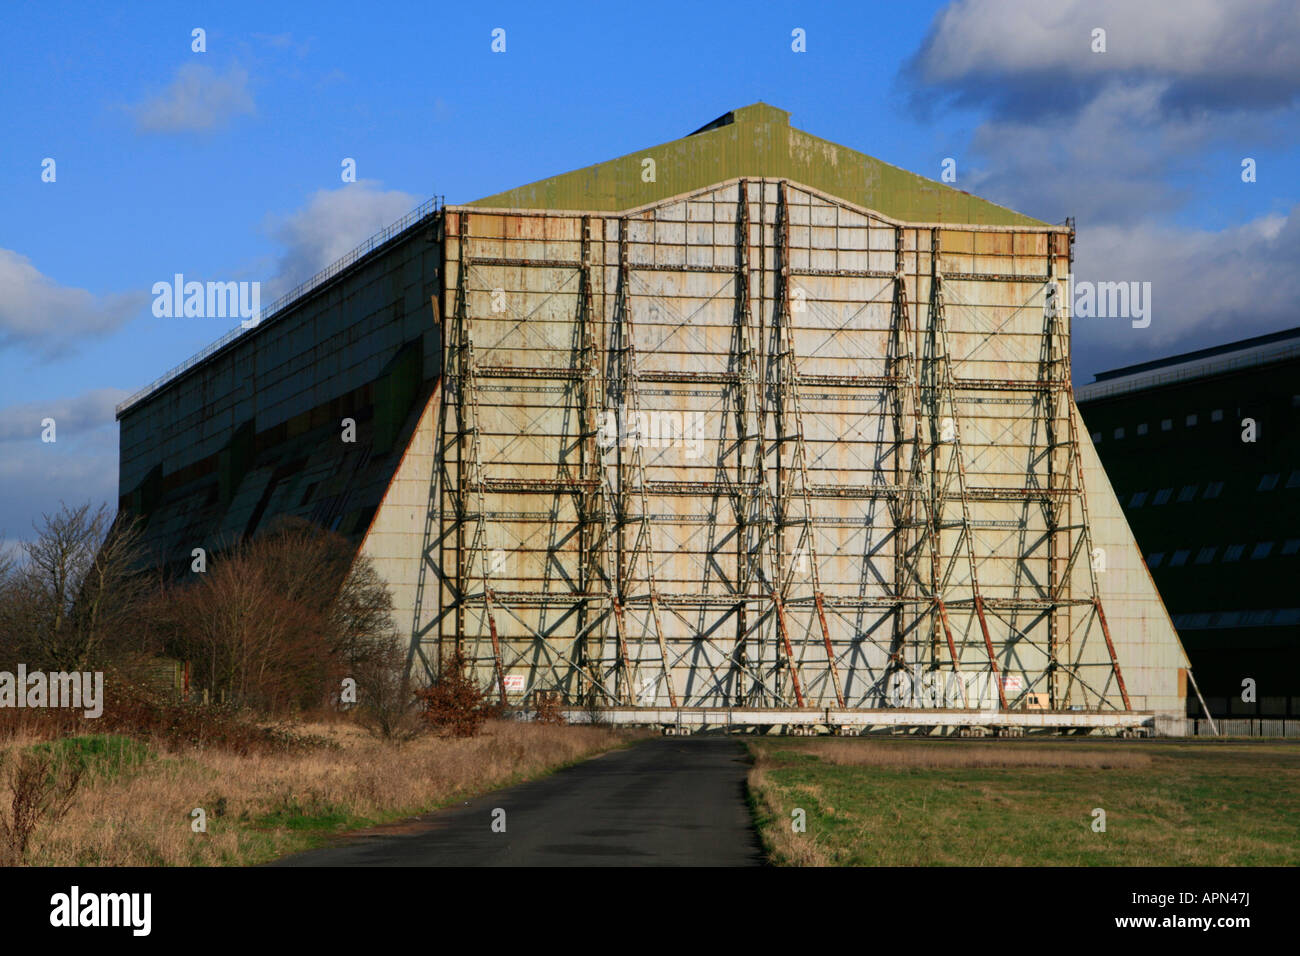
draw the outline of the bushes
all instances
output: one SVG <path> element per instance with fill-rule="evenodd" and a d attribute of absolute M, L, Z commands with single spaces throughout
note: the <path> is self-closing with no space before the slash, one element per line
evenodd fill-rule
<path fill-rule="evenodd" d="M 92 721 L 69 709 L 0 710 L 0 737 L 22 733 L 41 738 L 115 732 L 172 746 L 222 748 L 239 753 L 309 749 L 315 744 L 261 722 L 327 709 L 334 714 L 345 711 L 383 740 L 403 741 L 428 728 L 446 736 L 469 737 L 501 709 L 488 704 L 458 653 L 437 685 L 415 694 L 407 678 L 406 646 L 393 630 L 391 592 L 368 559 L 357 554 L 355 543 L 300 519 L 282 519 L 261 535 L 209 554 L 201 571 L 187 566 L 169 580 L 161 571 L 147 571 L 138 523 L 84 505 L 47 516 L 17 568 L 0 555 L 0 670 L 25 662 L 30 670 L 104 671 L 103 715 Z M 160 662 L 185 662 L 187 701 L 178 701 L 173 677 Z"/>
<path fill-rule="evenodd" d="M 320 707 L 337 694 L 342 679 L 389 653 L 384 642 L 392 636 L 392 599 L 384 581 L 351 541 L 299 519 L 283 519 L 264 534 L 210 555 L 202 573 L 186 568 L 171 580 L 147 568 L 138 520 L 112 517 L 110 511 L 85 504 L 44 516 L 34 539 L 23 544 L 19 564 L 0 554 L 0 669 L 12 670 L 20 663 L 39 671 L 104 671 L 135 684 L 143 681 L 161 653 L 190 663 L 193 687 L 215 701 L 232 702 L 274 715 Z"/>
<path fill-rule="evenodd" d="M 257 714 L 233 704 L 201 704 L 193 701 L 179 702 L 159 698 L 140 688 L 127 688 L 108 699 L 104 716 L 93 722 L 97 731 L 130 734 L 174 749 L 195 748 L 219 748 L 236 754 L 308 752 L 325 744 L 321 739 L 296 733 L 282 726 L 259 722 Z"/>
<path fill-rule="evenodd" d="M 285 520 L 268 533 L 223 552 L 202 574 L 194 574 L 160 594 L 153 607 L 169 655 L 192 662 L 194 684 L 209 691 L 212 699 L 238 703 L 274 714 L 319 707 L 337 694 L 343 679 L 358 670 L 390 658 L 392 596 L 372 565 L 346 539 L 299 520 Z"/>
<path fill-rule="evenodd" d="M 559 693 L 539 691 L 534 696 L 535 721 L 541 724 L 558 725 L 563 725 L 565 722 L 562 699 Z"/>
<path fill-rule="evenodd" d="M 487 697 L 467 672 L 467 663 L 461 651 L 457 650 L 445 664 L 440 679 L 417 695 L 424 708 L 422 717 L 429 726 L 442 736 L 473 737 L 495 710 L 488 705 Z"/>

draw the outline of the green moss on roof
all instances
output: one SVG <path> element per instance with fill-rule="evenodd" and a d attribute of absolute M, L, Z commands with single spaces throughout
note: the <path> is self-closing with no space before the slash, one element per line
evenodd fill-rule
<path fill-rule="evenodd" d="M 740 177 L 787 178 L 901 221 L 1042 227 L 1045 223 L 789 126 L 789 112 L 760 103 L 735 110 L 687 137 L 486 197 L 469 205 L 487 208 L 582 210 L 613 212 L 639 207 Z M 642 163 L 645 158 L 655 159 L 655 182 L 642 182 Z"/>

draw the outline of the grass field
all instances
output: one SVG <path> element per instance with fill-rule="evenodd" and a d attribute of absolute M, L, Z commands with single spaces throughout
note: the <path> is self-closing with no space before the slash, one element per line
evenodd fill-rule
<path fill-rule="evenodd" d="M 256 863 L 325 843 L 333 834 L 415 815 L 466 797 L 533 778 L 626 743 L 631 735 L 597 728 L 491 721 L 480 735 L 469 739 L 418 738 L 400 746 L 376 740 L 352 724 L 301 725 L 297 731 L 325 738 L 330 744 L 305 753 L 240 755 L 220 750 L 160 750 L 128 737 L 100 735 L 37 742 L 15 738 L 0 744 L 0 757 L 14 757 L 23 749 L 52 751 L 57 758 L 79 764 L 86 770 L 66 817 L 52 825 L 39 827 L 23 862 L 34 865 L 223 865 Z M 207 832 L 194 832 L 192 810 L 205 810 Z"/>
<path fill-rule="evenodd" d="M 755 738 L 749 744 L 755 759 L 749 782 L 754 813 L 770 860 L 781 865 L 941 866 L 946 865 L 1178 866 L 1300 865 L 1300 744 L 1273 741 L 1073 740 L 1056 738 L 995 741 L 913 738 L 833 738 L 814 740 Z M 806 811 L 806 832 L 794 832 L 794 809 Z M 1095 808 L 1105 811 L 1105 832 L 1094 831 Z"/>

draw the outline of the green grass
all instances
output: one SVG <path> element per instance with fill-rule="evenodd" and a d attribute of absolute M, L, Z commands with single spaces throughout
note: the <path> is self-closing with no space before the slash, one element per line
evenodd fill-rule
<path fill-rule="evenodd" d="M 1032 739 L 989 743 L 960 740 L 845 738 L 820 740 L 760 739 L 750 743 L 757 762 L 751 776 L 752 806 L 770 858 L 778 864 L 879 865 L 1057 865 L 1072 866 L 1201 865 L 1300 865 L 1300 745 L 1283 742 L 1213 742 Z M 982 748 L 990 755 L 1005 754 L 1010 762 L 1029 754 L 1049 761 L 1100 762 L 1109 755 L 1128 754 L 1146 766 L 943 766 L 961 761 L 964 748 Z M 806 811 L 806 833 L 792 833 L 792 809 Z M 1094 807 L 1106 811 L 1106 832 L 1093 831 Z M 832 762 L 861 759 L 861 765 Z"/>
<path fill-rule="evenodd" d="M 36 752 L 52 752 L 57 764 L 82 767 L 86 775 L 110 780 L 137 772 L 156 757 L 147 745 L 135 739 L 119 735 L 89 735 L 65 738 L 35 745 L 30 749 Z"/>

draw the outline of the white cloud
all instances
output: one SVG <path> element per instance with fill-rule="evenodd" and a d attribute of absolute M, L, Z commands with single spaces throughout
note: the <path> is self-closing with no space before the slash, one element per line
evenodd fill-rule
<path fill-rule="evenodd" d="M 1103 226 L 1078 233 L 1074 276 L 1078 280 L 1151 282 L 1151 325 L 1139 330 L 1123 319 L 1077 318 L 1074 324 L 1075 368 L 1084 382 L 1092 372 L 1162 355 L 1173 354 L 1297 326 L 1296 302 L 1300 300 L 1300 273 L 1293 266 L 1300 258 L 1300 204 L 1285 215 L 1268 215 L 1222 231 L 1192 230 L 1153 225 Z"/>
<path fill-rule="evenodd" d="M 416 207 L 421 199 L 408 193 L 396 190 L 381 190 L 376 182 L 360 181 L 334 190 L 321 190 L 312 195 L 305 206 L 292 214 L 271 220 L 268 225 L 269 232 L 286 247 L 280 259 L 277 277 L 272 281 L 270 298 L 275 298 L 311 277 Z"/>
<path fill-rule="evenodd" d="M 919 84 L 951 92 L 959 101 L 991 103 L 1002 115 L 1028 115 L 1081 108 L 1109 84 L 1161 81 L 1165 108 L 1212 109 L 1275 107 L 1290 103 L 1300 90 L 1300 7 L 1291 0 L 1181 0 L 1177 3 L 1146 3 L 1129 0 L 958 0 L 940 11 L 907 71 Z M 1106 52 L 1092 50 L 1093 29 L 1106 30 Z"/>
<path fill-rule="evenodd" d="M 179 67 L 170 85 L 161 93 L 129 108 L 135 118 L 137 129 L 148 132 L 202 131 L 225 127 L 234 117 L 255 113 L 254 98 L 248 87 L 248 73 L 240 67 L 232 67 L 226 74 L 220 74 L 211 67 L 202 64 L 186 63 Z"/>
<path fill-rule="evenodd" d="M 85 339 L 105 335 L 119 328 L 147 303 L 149 297 L 141 292 L 97 296 L 84 289 L 62 286 L 38 270 L 27 257 L 11 250 L 0 249 L 0 347 L 15 344 L 22 344 L 48 357 L 68 352 Z"/>

